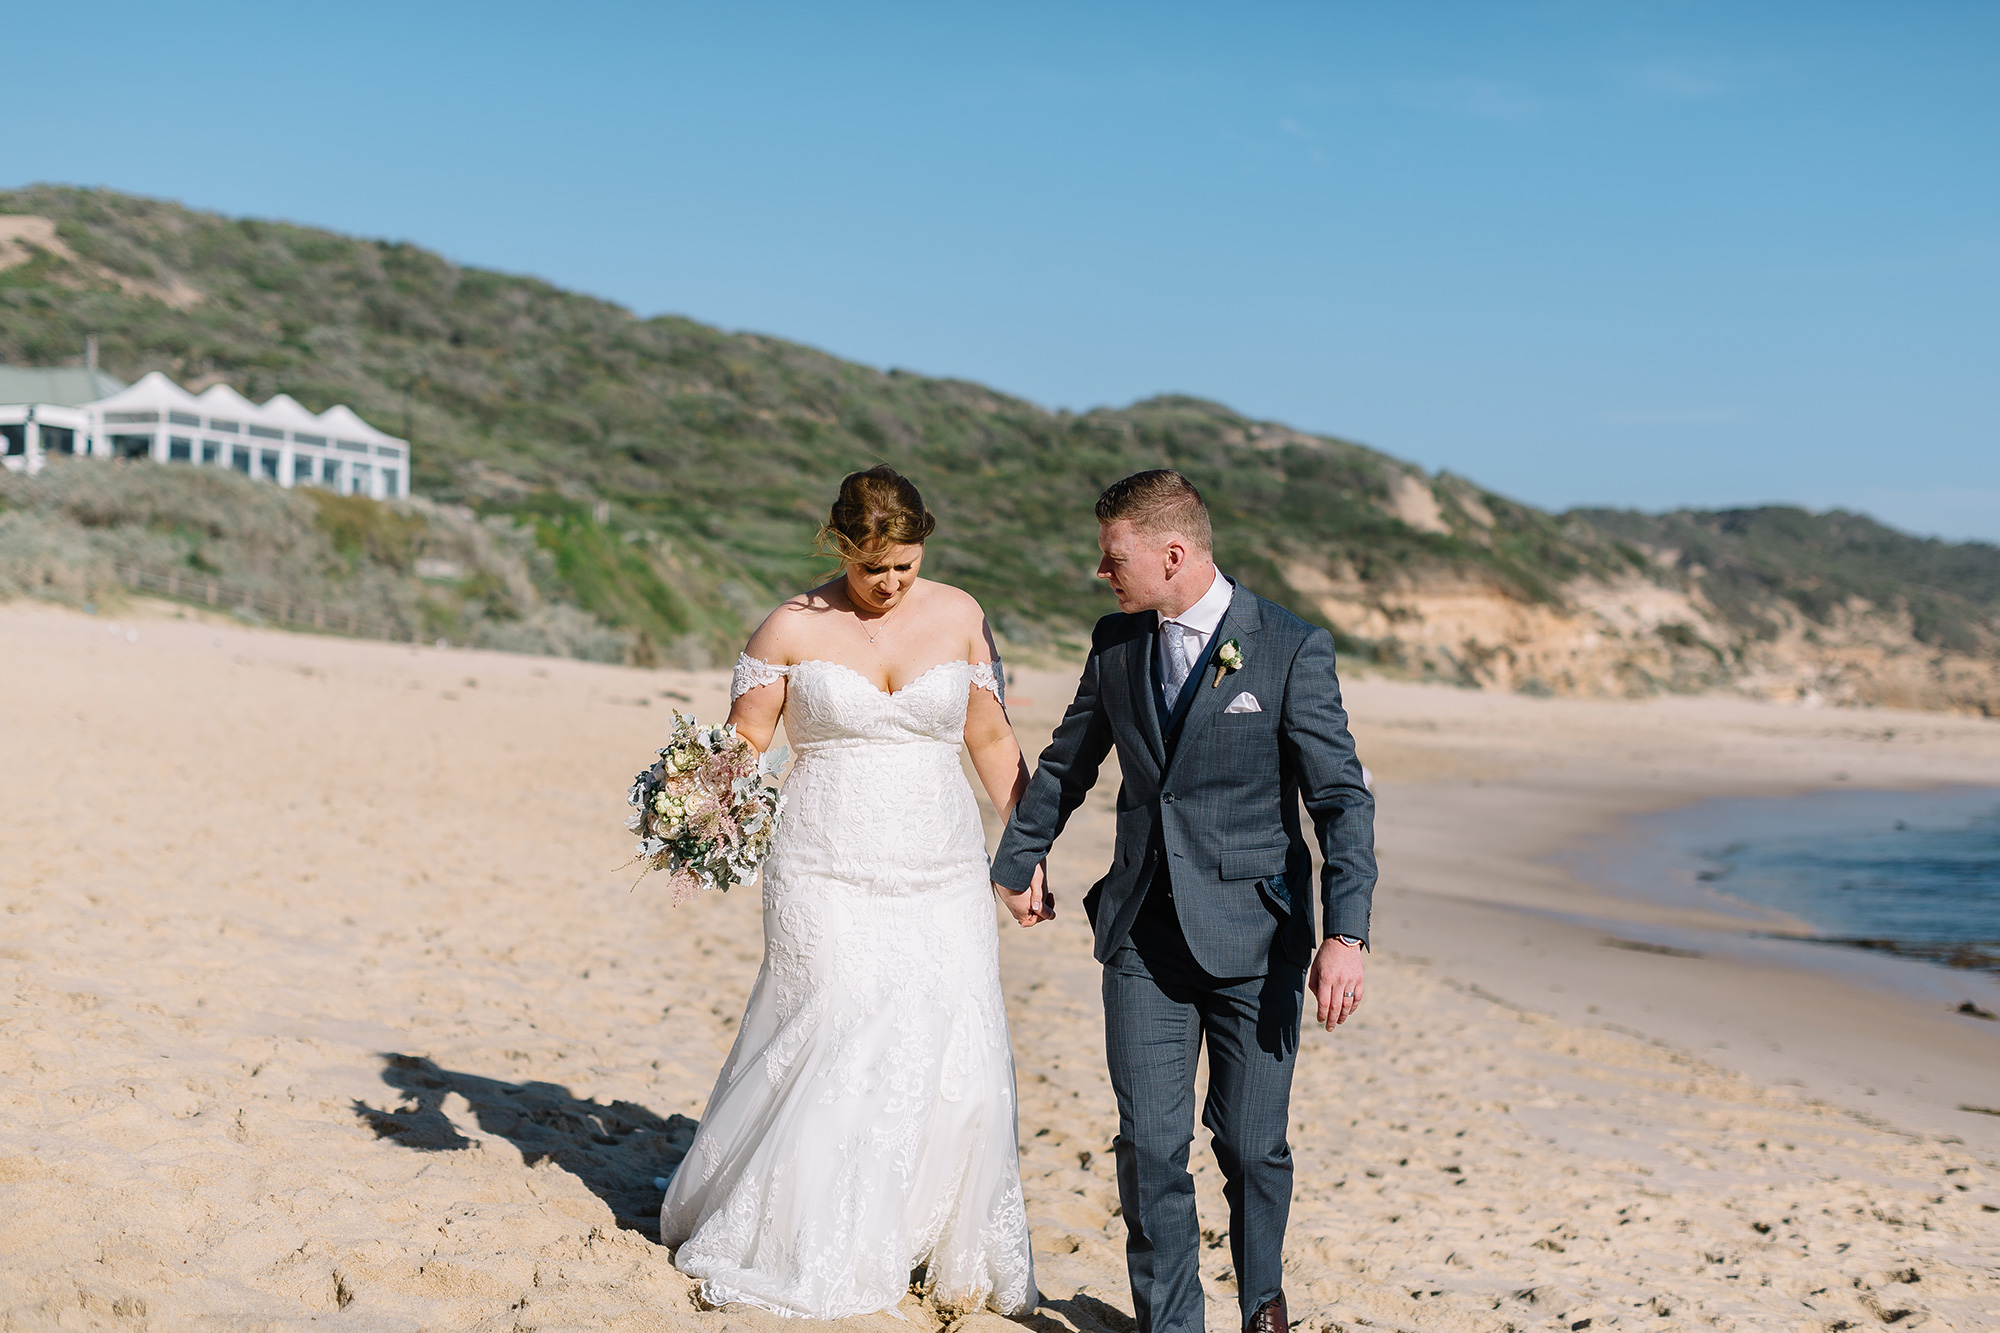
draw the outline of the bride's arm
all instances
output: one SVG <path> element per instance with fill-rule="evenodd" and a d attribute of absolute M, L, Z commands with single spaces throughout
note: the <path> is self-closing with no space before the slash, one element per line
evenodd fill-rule
<path fill-rule="evenodd" d="M 967 711 L 965 741 L 975 769 L 1002 821 L 1007 820 L 1027 789 L 1029 778 L 1026 763 L 999 697 L 1004 690 L 1004 670 L 989 626 L 981 613 L 968 652 L 969 660 L 984 666 L 996 688 L 990 690 L 980 683 L 973 684 Z M 1018 892 L 994 883 L 995 895 L 1020 926 L 1027 927 L 1054 918 L 1053 901 L 1047 891 L 1043 868 L 1036 866 L 1029 888 Z"/>
<path fill-rule="evenodd" d="M 996 811 L 1005 821 L 1025 790 L 1028 779 L 1027 766 L 1004 709 L 994 692 L 976 685 L 971 690 L 965 728 L 965 743 L 974 767 Z M 996 675 L 1003 670 L 991 632 L 982 616 L 970 660 L 976 663 L 985 662 Z"/>
<path fill-rule="evenodd" d="M 788 681 L 782 676 L 772 682 L 751 688 L 735 699 L 727 720 L 736 726 L 738 735 L 750 741 L 760 754 L 769 750 L 783 711 Z"/>
<path fill-rule="evenodd" d="M 989 691 L 975 686 L 968 708 L 964 739 L 974 767 L 994 807 L 1003 820 L 1009 816 L 1026 787 L 1028 776 L 1025 761 L 1002 706 Z"/>
<path fill-rule="evenodd" d="M 738 734 L 751 742 L 761 754 L 769 750 L 786 702 L 788 681 L 782 670 L 786 665 L 787 604 L 774 611 L 751 637 L 744 654 L 754 660 L 748 667 L 740 662 L 732 683 L 750 686 L 734 698 L 727 720 L 736 726 Z M 781 668 L 776 673 L 764 668 Z"/>

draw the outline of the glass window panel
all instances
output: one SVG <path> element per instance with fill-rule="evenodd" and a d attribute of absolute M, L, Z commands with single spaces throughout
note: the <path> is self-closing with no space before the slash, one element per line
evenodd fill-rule
<path fill-rule="evenodd" d="M 111 436 L 112 451 L 115 457 L 127 459 L 150 458 L 153 444 L 153 435 L 116 434 Z"/>
<path fill-rule="evenodd" d="M 324 447 L 327 443 L 327 438 L 323 436 L 298 432 L 294 431 L 292 437 L 295 442 L 320 447 Z"/>
<path fill-rule="evenodd" d="M 281 455 L 277 450 L 261 450 L 259 460 L 261 473 L 267 478 L 275 481 L 279 479 Z"/>
<path fill-rule="evenodd" d="M 400 475 L 398 469 L 383 469 L 382 473 L 385 497 L 396 498 L 399 494 Z"/>
<path fill-rule="evenodd" d="M 224 433 L 237 433 L 240 429 L 239 422 L 211 418 L 209 422 L 210 429 Z"/>
<path fill-rule="evenodd" d="M 192 462 L 192 441 L 189 437 L 170 436 L 169 449 L 169 461 L 182 462 Z"/>
<path fill-rule="evenodd" d="M 0 441 L 4 441 L 4 455 L 9 456 L 17 456 L 24 455 L 26 451 L 26 423 L 6 423 L 0 425 Z"/>
<path fill-rule="evenodd" d="M 293 460 L 292 477 L 294 484 L 310 483 L 314 478 L 314 461 L 312 457 L 305 455 L 295 455 Z"/>
<path fill-rule="evenodd" d="M 168 417 L 171 424 L 198 426 L 202 423 L 199 416 L 177 411 L 170 411 Z"/>
<path fill-rule="evenodd" d="M 216 462 L 220 454 L 221 444 L 217 441 L 204 439 L 201 443 L 201 463 L 206 464 L 212 464 Z"/>
<path fill-rule="evenodd" d="M 372 469 L 370 465 L 357 463 L 351 466 L 351 476 L 350 493 L 367 495 L 372 493 Z"/>
<path fill-rule="evenodd" d="M 284 432 L 278 429 L 253 424 L 248 427 L 248 432 L 252 437 L 283 440 Z"/>
<path fill-rule="evenodd" d="M 337 485 L 340 467 L 340 459 L 330 457 L 321 459 L 321 480 L 329 485 Z"/>
<path fill-rule="evenodd" d="M 154 423 L 160 419 L 157 411 L 115 411 L 105 413 L 104 419 L 107 423 L 120 424 L 131 424 Z"/>
<path fill-rule="evenodd" d="M 39 426 L 40 443 L 44 454 L 74 455 L 75 450 L 75 431 L 71 428 L 55 426 L 44 423 Z"/>
<path fill-rule="evenodd" d="M 252 450 L 242 446 L 231 446 L 231 465 L 234 469 L 247 476 L 252 472 Z"/>

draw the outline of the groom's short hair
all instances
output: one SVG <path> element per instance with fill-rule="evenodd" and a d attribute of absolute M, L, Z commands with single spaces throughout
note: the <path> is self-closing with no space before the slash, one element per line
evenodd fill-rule
<path fill-rule="evenodd" d="M 1204 553 L 1213 550 L 1212 528 L 1207 508 L 1197 488 L 1185 476 L 1171 469 L 1154 469 L 1133 474 L 1107 487 L 1096 502 L 1095 515 L 1101 524 L 1128 520 L 1139 534 L 1154 536 L 1173 532 Z"/>

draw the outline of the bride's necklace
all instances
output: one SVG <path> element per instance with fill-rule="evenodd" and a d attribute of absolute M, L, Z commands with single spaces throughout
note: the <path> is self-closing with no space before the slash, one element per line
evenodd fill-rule
<path fill-rule="evenodd" d="M 877 616 L 873 622 L 861 619 L 857 610 L 857 619 L 870 644 L 876 644 L 878 634 L 886 631 L 886 621 L 900 608 L 901 602 Z M 857 605 L 851 593 L 849 599 L 851 605 Z"/>
<path fill-rule="evenodd" d="M 868 640 L 871 645 L 876 643 L 878 634 L 886 629 L 886 620 L 893 614 L 895 608 L 883 613 L 872 623 L 862 620 L 861 625 Z"/>

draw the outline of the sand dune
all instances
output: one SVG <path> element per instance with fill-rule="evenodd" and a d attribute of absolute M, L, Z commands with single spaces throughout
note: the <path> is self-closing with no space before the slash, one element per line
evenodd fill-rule
<path fill-rule="evenodd" d="M 654 1186 L 687 1142 L 758 965 L 759 905 L 745 892 L 673 909 L 623 869 L 622 790 L 677 706 L 721 717 L 725 678 L 282 635 L 143 606 L 97 617 L 18 603 L 0 616 L 0 1329 L 151 1328 L 770 1330 L 791 1325 L 755 1311 L 703 1311 L 657 1241 Z M 2000 726 L 1940 717 L 1805 713 L 1708 699 L 1639 706 L 1523 700 L 1361 681 L 1350 690 L 1365 757 L 1381 778 L 1385 878 L 1369 1004 L 1341 1034 L 1308 1037 L 1294 1107 L 1299 1186 L 1287 1259 L 1294 1320 L 1321 1329 L 1983 1328 L 2000 1320 L 2000 1118 L 1956 1111 L 1971 1086 L 2000 1106 L 1996 1034 L 1920 998 L 1721 956 L 1690 958 L 1602 947 L 1616 931 L 1718 924 L 1596 893 L 1545 858 L 1607 818 L 1706 791 L 1804 789 L 1846 770 L 1909 785 L 2000 773 Z M 1022 1092 L 1023 1158 L 1045 1307 L 1027 1322 L 1043 1333 L 1131 1329 L 1109 1148 L 1115 1117 L 1102 1067 L 1096 970 L 1075 901 L 1109 844 L 1104 803 L 1093 803 L 1061 845 L 1054 869 L 1066 912 L 1051 926 L 1001 935 Z M 1213 1328 L 1235 1326 L 1218 1179 L 1199 1150 Z M 1059 673 L 1021 673 L 1016 724 L 1038 745 L 1068 693 Z M 850 1325 L 935 1328 L 939 1319 L 912 1296 L 902 1311 Z M 1872 1097 L 1846 1084 L 1858 1065 L 1895 1074 Z"/>

